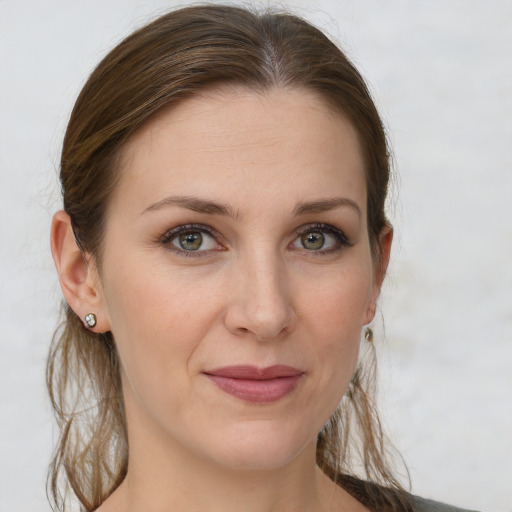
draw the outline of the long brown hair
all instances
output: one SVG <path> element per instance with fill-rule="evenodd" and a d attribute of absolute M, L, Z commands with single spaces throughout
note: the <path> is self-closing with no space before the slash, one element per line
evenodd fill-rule
<path fill-rule="evenodd" d="M 156 113 L 180 102 L 201 90 L 217 86 L 240 87 L 262 93 L 276 87 L 308 90 L 316 93 L 337 113 L 350 120 L 357 131 L 364 156 L 366 173 L 368 230 L 374 257 L 379 258 L 379 235 L 386 224 L 384 207 L 389 179 L 389 155 L 382 123 L 363 79 L 339 48 L 320 31 L 299 17 L 274 11 L 259 12 L 231 6 L 204 5 L 180 9 L 164 15 L 126 38 L 103 59 L 88 79 L 74 106 L 63 143 L 60 173 L 65 211 L 69 214 L 77 243 L 86 258 L 94 258 L 100 270 L 105 216 L 108 200 L 120 177 L 117 164 L 120 154 L 130 137 Z M 61 434 L 49 472 L 50 497 L 55 510 L 66 510 L 66 489 L 71 489 L 85 511 L 98 508 L 123 480 L 127 472 L 128 446 L 118 358 L 112 333 L 96 334 L 85 330 L 78 316 L 65 304 L 65 319 L 53 338 L 47 368 L 47 384 Z M 325 473 L 369 507 L 376 510 L 408 510 L 407 497 L 387 463 L 387 446 L 373 402 L 374 371 L 375 359 L 372 344 L 363 344 L 370 357 L 363 357 L 339 408 L 318 436 L 317 463 Z"/>

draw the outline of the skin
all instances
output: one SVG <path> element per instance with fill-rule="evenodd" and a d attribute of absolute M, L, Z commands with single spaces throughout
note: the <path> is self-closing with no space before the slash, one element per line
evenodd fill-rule
<path fill-rule="evenodd" d="M 316 436 L 341 400 L 356 366 L 362 328 L 372 320 L 389 256 L 393 231 L 387 226 L 381 234 L 382 258 L 372 258 L 367 229 L 364 167 L 356 132 L 348 121 L 332 113 L 315 94 L 306 91 L 277 89 L 261 95 L 246 91 L 213 91 L 186 101 L 150 121 L 128 142 L 121 161 L 122 178 L 109 204 L 101 268 L 97 268 L 93 258 L 83 258 L 75 244 L 67 214 L 57 212 L 52 227 L 52 250 L 66 300 L 81 318 L 92 311 L 99 317 L 94 332 L 112 331 L 119 351 L 130 448 L 128 476 L 116 492 L 100 507 L 99 511 L 246 511 L 250 512 L 364 510 L 363 506 L 323 475 L 315 465 Z M 240 363 L 263 367 L 283 363 L 304 372 L 295 390 L 280 400 L 262 404 L 249 402 L 221 391 L 203 372 Z M 202 236 L 202 243 L 196 251 L 182 249 L 176 229 L 191 224 L 192 237 Z M 205 212 L 204 202 L 223 206 Z"/>

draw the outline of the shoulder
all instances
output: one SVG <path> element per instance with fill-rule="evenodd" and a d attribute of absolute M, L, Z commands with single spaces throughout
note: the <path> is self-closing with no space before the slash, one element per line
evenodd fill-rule
<path fill-rule="evenodd" d="M 447 504 L 411 495 L 410 497 L 413 507 L 414 512 L 475 512 L 467 509 L 463 509 Z"/>

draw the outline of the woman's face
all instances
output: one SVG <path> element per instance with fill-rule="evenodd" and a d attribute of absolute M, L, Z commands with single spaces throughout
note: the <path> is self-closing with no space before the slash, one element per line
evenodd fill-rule
<path fill-rule="evenodd" d="M 354 372 L 363 326 L 372 319 L 381 275 L 372 262 L 367 230 L 366 193 L 363 163 L 355 131 L 347 121 L 331 113 L 316 96 L 308 92 L 277 89 L 264 95 L 244 91 L 211 93 L 188 100 L 152 120 L 126 145 L 121 164 L 122 177 L 109 205 L 99 288 L 104 306 L 97 313 L 113 333 L 119 351 L 132 455 L 139 448 L 161 452 L 164 447 L 227 467 L 270 468 L 285 464 L 316 443 L 316 436 L 339 403 Z"/>

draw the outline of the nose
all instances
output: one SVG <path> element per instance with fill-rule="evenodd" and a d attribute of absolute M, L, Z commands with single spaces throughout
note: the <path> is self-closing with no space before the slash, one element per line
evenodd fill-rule
<path fill-rule="evenodd" d="M 229 285 L 229 299 L 225 319 L 226 328 L 232 333 L 238 336 L 249 336 L 261 341 L 269 341 L 279 339 L 283 337 L 294 329 L 297 318 L 290 287 L 290 283 L 284 265 L 277 256 L 261 256 L 254 255 L 249 261 L 241 262 L 231 276 L 231 281 Z"/>

